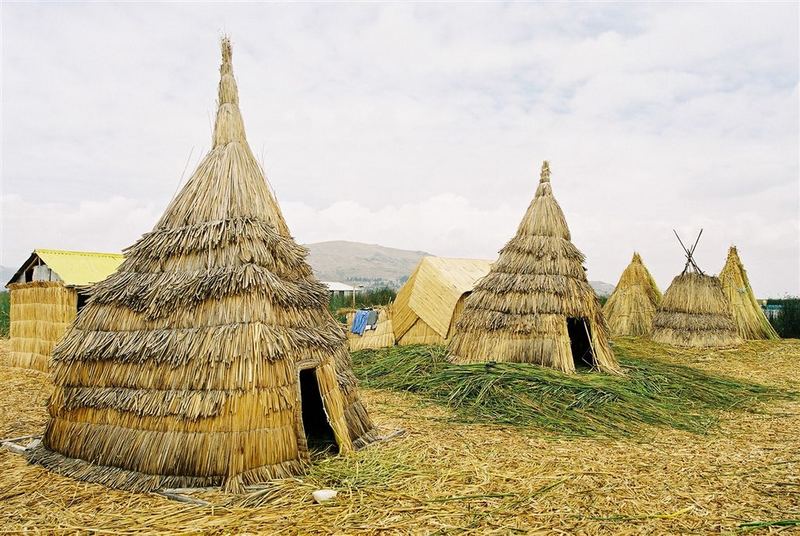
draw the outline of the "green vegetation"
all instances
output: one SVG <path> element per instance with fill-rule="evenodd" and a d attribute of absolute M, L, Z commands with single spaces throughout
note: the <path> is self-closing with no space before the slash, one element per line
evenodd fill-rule
<path fill-rule="evenodd" d="M 771 299 L 767 300 L 767 305 L 778 305 L 782 306 L 781 310 L 773 317 L 769 317 L 770 322 L 778 333 L 781 338 L 800 338 L 800 298 L 787 298 L 783 299 Z"/>
<path fill-rule="evenodd" d="M 594 373 L 567 374 L 527 364 L 497 364 L 453 365 L 447 362 L 444 348 L 428 346 L 407 346 L 353 353 L 354 370 L 364 387 L 414 392 L 430 401 L 450 407 L 458 421 L 540 428 L 554 433 L 575 436 L 625 436 L 635 434 L 645 425 L 666 426 L 701 434 L 716 423 L 720 411 L 751 407 L 756 401 L 795 396 L 765 386 L 710 375 L 689 367 L 624 356 L 624 351 L 616 350 L 627 375 L 617 376 Z"/>
<path fill-rule="evenodd" d="M 9 337 L 10 315 L 10 297 L 8 291 L 2 291 L 0 294 L 0 337 Z"/>
<path fill-rule="evenodd" d="M 390 304 L 395 298 L 397 293 L 393 290 L 388 288 L 366 290 L 356 294 L 355 299 L 355 308 Z M 340 309 L 353 307 L 353 299 L 351 295 L 341 296 L 335 295 L 331 297 L 329 304 L 329 310 L 334 314 Z"/>

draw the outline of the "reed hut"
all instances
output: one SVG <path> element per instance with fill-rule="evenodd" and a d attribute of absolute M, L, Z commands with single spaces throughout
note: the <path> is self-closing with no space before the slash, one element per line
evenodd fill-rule
<path fill-rule="evenodd" d="M 642 261 L 639 253 L 634 253 L 632 260 L 621 276 L 617 285 L 603 308 L 603 312 L 612 336 L 649 336 L 652 329 L 652 321 L 662 297 L 655 281 Z"/>
<path fill-rule="evenodd" d="M 123 260 L 122 254 L 71 251 L 48 249 L 36 249 L 20 267 L 7 284 L 10 296 L 10 351 L 5 365 L 47 371 L 53 347 L 62 336 L 86 300 L 89 286 L 104 279 L 116 270 Z"/>
<path fill-rule="evenodd" d="M 741 343 L 728 302 L 719 279 L 704 273 L 698 266 L 694 259 L 694 252 L 697 242 L 689 250 L 681 243 L 687 259 L 682 273 L 675 277 L 664 295 L 653 321 L 652 339 L 657 342 L 683 347 L 709 348 L 714 347 L 731 347 Z"/>
<path fill-rule="evenodd" d="M 353 322 L 356 316 L 356 310 L 349 310 L 346 315 L 347 325 L 347 335 L 349 350 L 354 351 L 369 349 L 387 348 L 395 345 L 395 338 L 391 313 L 391 306 L 371 308 L 377 313 L 377 321 L 373 329 L 366 330 L 361 335 L 352 332 Z"/>
<path fill-rule="evenodd" d="M 460 364 L 495 361 L 537 364 L 565 372 L 573 372 L 578 368 L 588 367 L 605 372 L 615 373 L 621 371 L 608 342 L 608 331 L 597 296 L 588 282 L 584 267 L 584 256 L 572 243 L 566 219 L 552 192 L 549 164 L 545 161 L 542 166 L 539 185 L 514 237 L 504 246 L 488 275 L 479 281 L 466 301 L 449 347 L 452 362 Z"/>
<path fill-rule="evenodd" d="M 392 319 L 397 345 L 428 344 L 445 344 L 451 335 L 455 322 L 463 309 L 464 301 L 479 280 L 489 272 L 491 262 L 486 260 L 447 258 L 427 256 L 422 258 L 410 277 L 398 292 L 392 307 Z"/>
<path fill-rule="evenodd" d="M 746 271 L 741 261 L 736 247 L 731 245 L 725 265 L 719 275 L 720 280 L 739 334 L 744 340 L 771 339 L 776 339 L 780 338 L 773 326 L 769 322 L 757 301 L 749 282 Z"/>
<path fill-rule="evenodd" d="M 55 388 L 48 407 L 50 416 L 41 444 L 28 453 L 31 460 L 68 476 L 135 491 L 183 487 L 223 486 L 237 492 L 245 485 L 302 473 L 310 461 L 309 450 L 318 447 L 347 452 L 373 439 L 374 429 L 358 394 L 343 330 L 328 312 L 328 289 L 315 279 L 306 260 L 308 251 L 293 241 L 276 200 L 246 140 L 232 68 L 230 42 L 226 37 L 222 43 L 218 106 L 211 149 L 152 230 L 126 250 L 126 258 L 119 270 L 93 288 L 92 296 L 54 351 L 51 374 Z"/>

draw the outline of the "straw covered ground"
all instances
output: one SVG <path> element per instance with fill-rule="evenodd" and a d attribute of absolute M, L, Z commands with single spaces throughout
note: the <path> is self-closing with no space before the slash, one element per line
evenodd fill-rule
<path fill-rule="evenodd" d="M 800 524 L 800 457 L 796 444 L 800 433 L 800 400 L 787 398 L 756 404 L 747 411 L 733 410 L 720 413 L 718 423 L 703 435 L 666 426 L 646 427 L 633 437 L 567 437 L 533 428 L 461 423 L 446 406 L 427 401 L 416 394 L 363 388 L 362 393 L 376 423 L 384 430 L 407 429 L 407 435 L 374 445 L 351 456 L 319 459 L 307 476 L 272 483 L 239 496 L 207 492 L 194 494 L 212 504 L 205 506 L 181 503 L 153 494 L 128 493 L 65 478 L 28 464 L 18 455 L 0 451 L 0 525 L 3 531 L 83 532 L 92 529 L 115 534 L 192 532 L 297 534 L 302 533 L 515 533 L 590 534 L 691 533 L 793 530 Z M 653 343 L 624 339 L 614 342 L 617 349 L 629 359 L 650 358 L 686 365 L 712 375 L 723 374 L 787 391 L 799 390 L 800 341 L 756 341 L 735 350 L 705 351 L 671 350 Z M 43 373 L 0 366 L 0 436 L 7 438 L 40 432 L 46 420 L 44 401 L 51 390 Z M 337 488 L 340 495 L 329 504 L 316 505 L 309 494 L 319 487 Z M 7 341 L 0 341 L 0 352 L 7 352 Z"/>

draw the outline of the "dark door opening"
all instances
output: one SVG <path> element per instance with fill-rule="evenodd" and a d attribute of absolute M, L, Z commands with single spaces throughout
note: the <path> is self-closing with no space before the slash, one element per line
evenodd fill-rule
<path fill-rule="evenodd" d="M 88 296 L 84 293 L 79 292 L 77 295 L 77 311 L 80 312 L 86 304 L 88 300 Z"/>
<path fill-rule="evenodd" d="M 304 429 L 309 450 L 339 450 L 336 442 L 334 432 L 329 422 L 324 410 L 322 397 L 320 393 L 316 375 L 316 368 L 300 370 L 300 383 L 302 418 Z"/>
<path fill-rule="evenodd" d="M 594 358 L 590 338 L 590 334 L 588 324 L 583 318 L 567 318 L 567 327 L 574 364 L 576 369 L 584 368 L 592 368 L 594 365 Z"/>

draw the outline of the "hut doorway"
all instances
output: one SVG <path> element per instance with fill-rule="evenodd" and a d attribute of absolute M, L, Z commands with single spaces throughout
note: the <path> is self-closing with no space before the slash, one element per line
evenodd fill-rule
<path fill-rule="evenodd" d="M 575 369 L 584 369 L 591 368 L 595 365 L 595 361 L 590 340 L 590 333 L 588 324 L 584 318 L 567 318 L 567 328 Z"/>
<path fill-rule="evenodd" d="M 302 421 L 304 432 L 309 450 L 333 450 L 338 451 L 335 435 L 323 406 L 324 402 L 320 392 L 315 368 L 300 370 L 299 376 L 300 386 Z"/>

